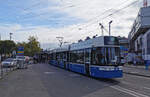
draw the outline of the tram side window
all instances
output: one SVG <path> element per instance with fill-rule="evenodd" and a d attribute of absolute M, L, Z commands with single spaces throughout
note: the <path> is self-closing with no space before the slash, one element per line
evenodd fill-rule
<path fill-rule="evenodd" d="M 50 54 L 50 60 L 54 60 L 54 55 L 52 54 Z"/>
<path fill-rule="evenodd" d="M 105 54 L 104 56 L 105 51 L 104 48 L 94 48 L 92 52 L 92 64 L 95 65 L 105 65 Z"/>
<path fill-rule="evenodd" d="M 67 61 L 67 53 L 65 52 L 63 52 L 63 61 Z"/>
<path fill-rule="evenodd" d="M 85 63 L 90 63 L 90 56 L 91 50 L 90 49 L 86 49 L 85 52 Z"/>
<path fill-rule="evenodd" d="M 83 64 L 84 62 L 84 50 L 81 50 L 77 51 L 77 61 L 75 62 Z"/>
<path fill-rule="evenodd" d="M 60 59 L 60 53 L 56 53 L 56 60 L 59 61 Z"/>
<path fill-rule="evenodd" d="M 64 61 L 66 59 L 65 56 L 65 52 L 63 52 L 62 55 L 62 60 Z"/>
<path fill-rule="evenodd" d="M 56 60 L 56 57 L 54 53 L 52 53 L 52 60 Z"/>
<path fill-rule="evenodd" d="M 77 54 L 76 51 L 71 51 L 70 54 L 70 60 L 72 63 L 76 63 L 77 58 Z"/>
<path fill-rule="evenodd" d="M 72 51 L 70 55 L 70 61 L 73 63 L 78 63 L 83 64 L 84 62 L 84 50 L 80 50 L 78 51 Z"/>
<path fill-rule="evenodd" d="M 59 58 L 59 55 L 57 53 L 56 55 L 56 60 L 60 59 Z"/>
<path fill-rule="evenodd" d="M 63 55 L 64 55 L 61 51 L 60 56 L 60 60 L 63 60 Z"/>

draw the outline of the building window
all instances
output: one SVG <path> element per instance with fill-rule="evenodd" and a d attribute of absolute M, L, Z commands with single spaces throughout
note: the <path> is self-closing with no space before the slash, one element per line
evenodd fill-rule
<path fill-rule="evenodd" d="M 147 36 L 147 54 L 150 54 L 150 32 Z"/>

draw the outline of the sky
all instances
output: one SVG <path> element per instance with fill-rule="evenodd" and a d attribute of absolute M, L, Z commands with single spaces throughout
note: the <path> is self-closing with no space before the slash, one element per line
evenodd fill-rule
<path fill-rule="evenodd" d="M 13 33 L 12 38 L 15 42 L 19 42 L 28 41 L 28 37 L 31 36 L 35 36 L 39 41 L 44 49 L 47 48 L 53 48 L 58 47 L 59 41 L 58 43 L 58 39 L 55 37 L 64 37 L 64 42 L 73 43 L 79 40 L 80 39 L 84 40 L 87 36 L 92 37 L 95 35 L 101 36 L 101 30 L 99 24 L 99 23 L 103 24 L 106 30 L 105 32 L 104 30 L 104 35 L 108 35 L 108 25 L 109 21 L 113 21 L 111 25 L 111 35 L 116 36 L 123 36 L 127 37 L 129 32 L 136 17 L 140 7 L 142 7 L 142 0 L 87 0 L 0 0 L 0 30 L 1 40 L 5 40 L 9 39 L 9 32 Z M 150 0 L 147 1 L 150 3 Z"/>

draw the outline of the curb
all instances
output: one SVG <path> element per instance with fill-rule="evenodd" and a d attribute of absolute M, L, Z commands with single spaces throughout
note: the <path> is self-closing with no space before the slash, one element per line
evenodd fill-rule
<path fill-rule="evenodd" d="M 135 67 L 131 66 L 123 66 L 127 68 L 132 68 L 141 69 L 145 69 L 145 67 L 139 67 L 133 66 Z"/>
<path fill-rule="evenodd" d="M 133 75 L 145 77 L 149 77 L 150 79 L 150 75 L 144 75 L 136 73 L 124 72 L 122 73 Z"/>

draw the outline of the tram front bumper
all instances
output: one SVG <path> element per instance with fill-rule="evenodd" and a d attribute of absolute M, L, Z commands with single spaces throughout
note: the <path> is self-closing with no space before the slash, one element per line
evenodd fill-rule
<path fill-rule="evenodd" d="M 119 78 L 123 77 L 123 73 L 122 66 L 114 67 L 116 66 L 94 66 L 90 67 L 90 75 L 97 78 Z"/>

